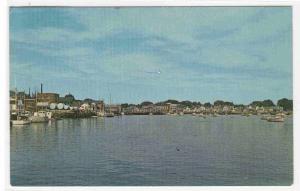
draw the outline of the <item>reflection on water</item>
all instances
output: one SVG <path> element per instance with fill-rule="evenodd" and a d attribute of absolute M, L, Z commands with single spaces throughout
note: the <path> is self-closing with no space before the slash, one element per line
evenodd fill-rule
<path fill-rule="evenodd" d="M 205 119 L 191 116 L 124 116 L 111 118 L 67 119 L 38 124 L 32 124 L 22 127 L 11 127 L 11 185 L 94 185 L 98 186 L 105 185 L 290 185 L 293 181 L 293 153 L 292 146 L 293 140 L 292 117 L 282 123 L 271 123 L 261 120 L 255 116 L 250 117 L 234 116 L 223 116 L 215 118 L 211 117 Z"/>

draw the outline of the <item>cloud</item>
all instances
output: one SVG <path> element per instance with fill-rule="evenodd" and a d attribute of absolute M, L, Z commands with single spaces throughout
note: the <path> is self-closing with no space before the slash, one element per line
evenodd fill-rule
<path fill-rule="evenodd" d="M 251 99 L 244 96 L 252 88 L 253 97 L 262 97 L 267 95 L 275 98 L 282 96 L 291 97 L 292 72 L 291 47 L 291 7 L 202 7 L 168 8 L 159 8 L 32 8 L 12 8 L 10 12 L 10 29 L 11 69 L 12 77 L 22 75 L 24 85 L 44 80 L 56 82 L 52 78 L 58 78 L 67 84 L 58 84 L 77 92 L 82 96 L 89 96 L 75 88 L 85 89 L 76 85 L 80 79 L 82 83 L 109 85 L 116 95 L 121 85 L 125 88 L 124 91 L 139 91 L 141 95 L 145 92 L 158 99 L 160 96 L 153 93 L 161 94 L 161 98 L 169 96 L 170 91 L 179 98 L 185 99 L 202 97 L 207 100 L 213 93 L 203 93 L 202 89 L 212 89 L 219 97 L 227 94 L 240 101 L 245 101 Z M 120 97 L 121 101 L 134 99 L 130 93 L 124 93 L 124 97 Z M 158 71 L 162 74 L 154 75 L 144 71 Z M 95 90 L 99 96 L 104 94 L 99 90 Z M 282 93 L 278 93 L 278 87 L 282 87 Z M 231 89 L 236 95 L 227 93 Z M 148 92 L 147 88 L 151 88 L 152 92 Z M 126 90 L 126 86 L 133 87 Z M 184 94 L 183 89 L 189 92 Z"/>

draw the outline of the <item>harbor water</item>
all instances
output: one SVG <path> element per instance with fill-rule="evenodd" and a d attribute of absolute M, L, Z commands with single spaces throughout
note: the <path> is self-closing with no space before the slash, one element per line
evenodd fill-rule
<path fill-rule="evenodd" d="M 175 186 L 184 185 L 196 186 L 221 185 L 291 185 L 293 181 L 293 126 L 292 117 L 287 118 L 284 123 L 274 123 L 261 120 L 258 116 L 224 116 L 203 118 L 189 115 L 179 116 L 153 116 L 126 116 L 110 118 L 65 119 L 46 123 L 33 123 L 29 125 L 20 127 L 14 126 L 10 128 L 10 161 L 11 185 L 16 186 L 128 186 L 139 185 L 143 186 L 154 185 L 158 186 L 163 185 Z"/>

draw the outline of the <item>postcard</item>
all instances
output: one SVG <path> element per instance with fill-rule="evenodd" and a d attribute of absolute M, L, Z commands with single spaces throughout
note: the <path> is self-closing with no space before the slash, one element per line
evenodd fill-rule
<path fill-rule="evenodd" d="M 169 6 L 81 7 L 11 6 L 9 10 L 9 59 L 10 169 L 10 183 L 12 187 L 51 186 L 290 186 L 294 183 L 293 136 L 293 66 L 292 16 L 293 12 L 292 6 Z"/>

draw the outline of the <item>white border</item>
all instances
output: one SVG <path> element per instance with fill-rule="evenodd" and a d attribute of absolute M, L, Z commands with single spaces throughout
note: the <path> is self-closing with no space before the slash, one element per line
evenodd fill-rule
<path fill-rule="evenodd" d="M 295 1 L 272 1 L 268 0 L 260 1 L 247 1 L 243 0 L 237 1 L 227 1 L 213 0 L 209 1 L 205 0 L 159 0 L 137 0 L 133 1 L 123 0 L 109 0 L 105 1 L 101 0 L 33 0 L 10 0 L 7 4 L 7 0 L 0 0 L 1 5 L 0 9 L 1 29 L 4 27 L 1 34 L 0 43 L 1 41 L 0 58 L 0 72 L 1 94 L 0 104 L 1 108 L 0 119 L 0 141 L 1 145 L 0 150 L 0 168 L 1 172 L 0 177 L 0 190 L 70 190 L 88 190 L 86 189 L 96 190 L 161 190 L 162 188 L 168 190 L 226 190 L 230 191 L 234 189 L 243 190 L 270 190 L 275 191 L 280 190 L 300 190 L 299 170 L 299 166 L 300 157 L 299 153 L 300 149 L 296 149 L 296 145 L 300 145 L 298 124 L 300 124 L 300 101 L 299 97 L 300 87 L 300 75 L 295 75 L 300 73 L 300 67 L 296 63 L 300 64 L 300 46 L 299 42 L 300 28 L 300 3 Z M 80 6 L 84 7 L 99 6 L 103 7 L 110 6 L 116 6 L 120 7 L 125 6 L 205 6 L 293 6 L 293 83 L 294 87 L 293 91 L 294 107 L 294 177 L 294 185 L 286 187 L 282 186 L 255 186 L 235 187 L 231 186 L 227 187 L 204 186 L 194 187 L 14 187 L 10 186 L 9 173 L 9 141 L 10 133 L 9 135 L 8 104 L 9 64 L 8 49 L 8 6 Z M 4 150 L 4 155 L 2 154 Z"/>
<path fill-rule="evenodd" d="M 8 73 L 9 75 L 8 65 L 9 61 L 8 60 L 8 13 L 7 4 L 6 0 L 4 1 L 0 1 L 1 4 L 0 9 L 0 23 L 1 27 L 0 42 L 0 81 L 1 92 L 0 95 L 1 96 L 0 103 L 1 107 L 0 112 L 1 110 L 0 117 L 0 190 L 5 190 L 9 181 L 7 180 L 9 169 L 8 163 L 9 161 L 8 155 L 9 151 L 9 132 L 8 119 L 9 121 L 8 114 L 8 102 L 9 98 L 8 93 Z"/>
<path fill-rule="evenodd" d="M 272 0 L 250 0 L 252 1 L 244 0 L 213 0 L 67 0 L 63 1 L 55 0 L 9 0 L 9 6 L 89 6 L 87 7 L 94 6 L 115 6 L 119 7 L 126 6 L 239 6 L 243 5 L 247 6 L 262 5 L 268 5 L 277 6 L 292 5 L 293 3 L 292 1 Z"/>

